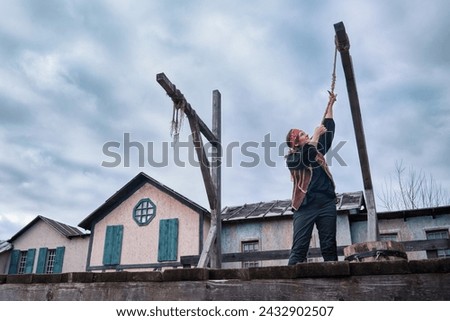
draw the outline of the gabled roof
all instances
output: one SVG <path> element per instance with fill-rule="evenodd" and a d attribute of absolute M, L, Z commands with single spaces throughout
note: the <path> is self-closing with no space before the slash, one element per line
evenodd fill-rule
<path fill-rule="evenodd" d="M 43 221 L 44 222 L 54 229 L 63 236 L 69 239 L 75 237 L 85 236 L 86 234 L 77 228 L 45 217 L 40 215 L 39 215 L 34 219 L 11 238 L 9 242 L 13 241 L 23 234 L 39 221 Z"/>
<path fill-rule="evenodd" d="M 227 207 L 222 210 L 222 222 L 232 221 L 273 217 L 289 216 L 293 214 L 291 207 L 291 199 L 287 200 L 278 200 L 267 202 L 262 202 L 250 204 L 246 204 L 239 206 Z M 339 212 L 348 211 L 351 213 L 359 213 L 359 211 L 365 208 L 365 204 L 362 191 L 357 192 L 337 194 L 337 209 Z"/>
<path fill-rule="evenodd" d="M 81 222 L 78 226 L 88 230 L 92 229 L 92 224 L 107 215 L 146 183 L 149 183 L 161 191 L 171 196 L 179 201 L 183 204 L 200 214 L 210 215 L 209 211 L 170 188 L 166 186 L 144 173 L 142 171 L 131 180 L 108 199 L 104 203 Z"/>

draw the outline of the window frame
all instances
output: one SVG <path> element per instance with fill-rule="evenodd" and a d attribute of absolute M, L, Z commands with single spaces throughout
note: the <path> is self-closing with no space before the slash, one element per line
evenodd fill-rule
<path fill-rule="evenodd" d="M 260 243 L 258 239 L 253 239 L 251 240 L 247 240 L 241 241 L 241 252 L 244 253 L 248 253 L 260 251 Z M 262 266 L 260 261 L 242 261 L 242 268 L 258 267 Z M 252 248 L 253 249 L 246 249 L 246 245 L 247 246 L 251 244 Z M 255 244 L 257 248 L 255 250 Z"/>
<path fill-rule="evenodd" d="M 437 229 L 425 230 L 426 238 L 427 240 L 448 239 L 450 238 L 450 233 L 448 228 L 435 228 Z M 450 248 L 446 248 L 448 249 L 428 250 L 426 251 L 427 257 L 428 259 L 439 258 L 443 258 L 450 257 Z M 447 237 L 436 237 L 438 233 L 442 233 L 442 235 Z"/>
<path fill-rule="evenodd" d="M 149 198 L 143 198 L 134 206 L 132 214 L 133 220 L 135 221 L 138 226 L 145 226 L 149 224 L 156 216 L 157 207 L 155 203 Z M 148 207 L 144 208 L 139 208 L 143 203 L 148 203 L 149 205 Z M 139 211 L 141 212 L 138 216 L 137 212 Z M 153 212 L 149 213 L 150 209 Z M 143 218 L 147 218 L 145 220 L 141 219 Z M 147 212 L 143 214 L 144 210 L 145 211 Z"/>

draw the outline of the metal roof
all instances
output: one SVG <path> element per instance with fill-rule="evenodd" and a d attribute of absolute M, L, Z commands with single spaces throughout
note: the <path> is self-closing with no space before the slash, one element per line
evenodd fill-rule
<path fill-rule="evenodd" d="M 83 236 L 88 235 L 77 228 L 45 217 L 40 215 L 39 215 L 34 219 L 17 233 L 8 241 L 13 241 L 23 234 L 30 228 L 40 220 L 51 226 L 53 228 L 59 233 L 65 237 L 69 238 Z"/>
<path fill-rule="evenodd" d="M 64 236 L 68 238 L 85 235 L 86 234 L 79 229 L 75 227 L 64 224 L 48 218 L 41 216 L 39 216 L 43 221 L 47 223 L 55 229 Z"/>
<path fill-rule="evenodd" d="M 222 221 L 226 222 L 227 221 L 253 219 L 260 218 L 277 217 L 293 215 L 290 198 L 289 200 L 277 200 L 266 202 L 261 202 L 236 206 L 225 207 L 222 211 Z M 358 192 L 337 194 L 337 200 L 336 204 L 338 212 L 341 211 L 350 211 L 354 210 L 355 214 L 365 209 L 365 204 L 362 190 Z"/>

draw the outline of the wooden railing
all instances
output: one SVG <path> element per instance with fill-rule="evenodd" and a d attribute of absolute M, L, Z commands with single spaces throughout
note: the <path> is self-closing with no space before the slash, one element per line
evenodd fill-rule
<path fill-rule="evenodd" d="M 268 251 L 262 251 L 242 253 L 243 252 L 229 253 L 222 253 L 222 263 L 229 262 L 258 261 L 273 260 L 281 260 L 288 259 L 290 250 L 272 250 Z M 439 239 L 435 240 L 421 240 L 398 242 L 403 244 L 406 252 L 410 252 L 434 250 L 444 250 L 450 248 L 450 239 Z M 198 255 L 193 256 L 182 256 L 180 260 L 182 265 L 185 267 L 196 266 L 199 259 Z M 308 253 L 308 258 L 321 257 L 320 248 L 311 248 Z M 347 247 L 347 246 L 338 246 L 338 256 L 344 256 L 343 249 Z"/>

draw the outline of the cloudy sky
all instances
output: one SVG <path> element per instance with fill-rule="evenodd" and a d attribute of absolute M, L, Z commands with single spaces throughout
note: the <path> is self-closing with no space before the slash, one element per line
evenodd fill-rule
<path fill-rule="evenodd" d="M 11 1 L 1 0 L 0 8 L 0 239 L 8 239 L 39 214 L 75 226 L 138 173 L 144 172 L 206 208 L 208 204 L 199 168 L 189 162 L 191 150 L 186 147 L 175 150 L 171 147 L 170 124 L 172 116 L 172 102 L 156 80 L 156 75 L 162 71 L 181 91 L 207 125 L 211 125 L 211 103 L 213 90 L 219 90 L 222 97 L 222 143 L 224 151 L 222 206 L 290 198 L 291 184 L 280 147 L 288 130 L 297 126 L 311 133 L 322 117 L 330 86 L 334 52 L 334 24 L 343 21 L 349 37 L 375 194 L 379 195 L 387 179 L 394 173 L 396 161 L 430 174 L 445 188 L 449 186 L 450 104 L 450 4 L 447 0 L 419 1 L 296 1 L 292 0 L 160 1 Z M 336 133 L 334 145 L 338 149 L 331 165 L 339 193 L 363 190 L 362 178 L 342 65 L 338 59 L 336 89 L 338 100 L 335 106 Z M 186 120 L 180 134 L 180 143 L 187 142 L 190 130 Z"/>

